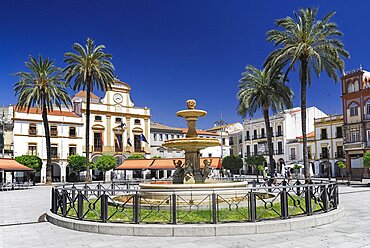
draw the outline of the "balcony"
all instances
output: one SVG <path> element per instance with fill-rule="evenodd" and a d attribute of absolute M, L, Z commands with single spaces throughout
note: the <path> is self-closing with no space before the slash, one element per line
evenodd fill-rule
<path fill-rule="evenodd" d="M 117 147 L 113 146 L 90 146 L 90 150 L 89 148 L 90 153 L 95 152 L 111 154 L 120 153 L 124 152 L 127 153 L 132 153 L 133 151 L 133 147 L 128 146 L 126 147 L 121 147 L 121 149 Z M 82 147 L 84 153 L 86 151 L 85 146 Z"/>
<path fill-rule="evenodd" d="M 275 150 L 275 155 L 283 155 L 284 153 L 284 151 L 282 150 Z"/>
<path fill-rule="evenodd" d="M 335 135 L 336 138 L 343 138 L 343 134 L 341 132 L 339 133 L 336 132 Z"/>
<path fill-rule="evenodd" d="M 250 136 L 246 136 L 245 139 L 245 141 L 250 140 Z"/>
<path fill-rule="evenodd" d="M 281 132 L 276 132 L 276 136 L 275 134 L 276 137 L 283 136 L 283 133 Z"/>
<path fill-rule="evenodd" d="M 261 139 L 267 138 L 266 137 L 266 135 L 264 134 L 262 134 L 258 137 Z"/>
<path fill-rule="evenodd" d="M 329 158 L 329 154 L 327 153 L 320 153 L 320 159 L 328 159 Z"/>
<path fill-rule="evenodd" d="M 345 143 L 344 146 L 344 150 L 351 150 L 364 149 L 366 146 L 366 142 L 358 141 L 357 142 L 353 142 Z"/>
<path fill-rule="evenodd" d="M 326 133 L 322 133 L 320 136 L 320 139 L 327 139 L 327 134 Z"/>
<path fill-rule="evenodd" d="M 258 136 L 257 135 L 253 135 L 252 139 L 254 140 L 258 139 Z"/>
<path fill-rule="evenodd" d="M 289 156 L 289 159 L 292 160 L 296 160 L 296 158 L 297 158 L 295 154 L 293 154 Z"/>
<path fill-rule="evenodd" d="M 338 151 L 340 152 L 335 152 L 335 158 L 344 158 L 344 152 L 342 151 Z"/>

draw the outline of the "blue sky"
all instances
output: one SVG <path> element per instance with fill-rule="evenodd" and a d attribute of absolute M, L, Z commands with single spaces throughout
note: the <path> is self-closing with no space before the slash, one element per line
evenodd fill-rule
<path fill-rule="evenodd" d="M 185 126 L 185 122 L 175 116 L 175 112 L 185 107 L 185 101 L 191 97 L 197 100 L 197 107 L 208 111 L 208 115 L 197 123 L 199 128 L 211 127 L 221 114 L 226 122 L 242 121 L 236 113 L 238 82 L 246 64 L 250 64 L 260 68 L 266 57 L 275 47 L 266 41 L 266 32 L 274 27 L 274 20 L 291 15 L 293 11 L 301 7 L 319 7 L 319 13 L 321 17 L 332 10 L 337 12 L 333 19 L 344 34 L 343 40 L 346 48 L 351 54 L 351 59 L 346 61 L 346 70 L 357 69 L 361 63 L 364 69 L 370 69 L 370 30 L 368 26 L 370 1 L 304 1 L 282 0 L 278 1 L 212 0 L 196 0 L 192 1 L 168 0 L 99 1 L 95 0 L 63 1 L 48 0 L 42 1 L 10 0 L 1 2 L 0 11 L 0 45 L 0 105 L 16 103 L 12 87 L 16 80 L 11 74 L 25 69 L 24 64 L 30 54 L 36 56 L 41 54 L 54 60 L 58 66 L 64 67 L 63 56 L 65 52 L 70 51 L 74 42 L 85 43 L 87 37 L 93 38 L 97 44 L 106 44 L 106 52 L 111 53 L 118 77 L 132 86 L 132 98 L 137 106 L 146 106 L 151 108 L 152 120 L 175 126 Z M 308 105 L 318 107 L 328 114 L 341 113 L 340 86 L 322 75 L 319 79 L 315 78 L 308 94 Z M 295 93 L 294 103 L 297 107 L 300 102 L 299 85 L 296 72 L 291 75 L 289 84 Z"/>

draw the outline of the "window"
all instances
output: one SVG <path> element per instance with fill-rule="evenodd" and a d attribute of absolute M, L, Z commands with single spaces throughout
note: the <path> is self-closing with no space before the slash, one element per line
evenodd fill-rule
<path fill-rule="evenodd" d="M 253 153 L 254 156 L 258 155 L 258 145 L 256 144 L 254 144 L 254 155 Z"/>
<path fill-rule="evenodd" d="M 94 151 L 101 152 L 102 152 L 102 148 L 103 144 L 102 135 L 104 135 L 100 132 L 94 132 Z"/>
<path fill-rule="evenodd" d="M 141 122 L 140 119 L 135 119 L 134 122 L 135 125 L 140 125 Z"/>
<path fill-rule="evenodd" d="M 52 137 L 56 137 L 58 134 L 57 130 L 57 126 L 51 126 L 50 129 L 50 136 Z"/>
<path fill-rule="evenodd" d="M 327 129 L 326 128 L 322 128 L 321 131 L 321 139 L 327 139 Z"/>
<path fill-rule="evenodd" d="M 247 145 L 246 148 L 246 155 L 248 156 L 252 155 L 250 153 L 250 145 Z"/>
<path fill-rule="evenodd" d="M 358 114 L 358 106 L 351 106 L 350 109 L 350 116 L 357 116 Z"/>
<path fill-rule="evenodd" d="M 342 128 L 343 127 L 336 127 L 336 138 L 342 138 L 343 137 Z"/>
<path fill-rule="evenodd" d="M 212 157 L 212 153 L 210 153 L 209 152 L 208 157 Z"/>
<path fill-rule="evenodd" d="M 222 138 L 222 145 L 225 145 L 225 138 Z"/>
<path fill-rule="evenodd" d="M 248 131 L 246 131 L 246 135 L 245 140 L 249 140 L 250 138 L 250 132 Z"/>
<path fill-rule="evenodd" d="M 76 155 L 77 151 L 76 153 L 76 145 L 69 145 L 69 156 Z"/>
<path fill-rule="evenodd" d="M 115 120 L 116 123 L 121 123 L 122 122 L 122 118 L 118 117 L 116 117 Z"/>
<path fill-rule="evenodd" d="M 370 103 L 366 103 L 366 115 L 370 115 Z"/>
<path fill-rule="evenodd" d="M 355 80 L 353 84 L 354 84 L 354 91 L 359 91 L 359 81 L 357 80 Z"/>
<path fill-rule="evenodd" d="M 153 137 L 154 141 L 157 141 L 157 134 L 155 133 L 154 132 Z"/>
<path fill-rule="evenodd" d="M 253 139 L 257 139 L 257 130 L 254 130 L 253 133 Z"/>
<path fill-rule="evenodd" d="M 163 134 L 159 134 L 159 141 L 163 141 Z"/>
<path fill-rule="evenodd" d="M 322 152 L 320 158 L 328 158 L 329 157 L 328 148 L 326 147 L 322 147 Z"/>
<path fill-rule="evenodd" d="M 350 136 L 351 134 L 350 139 L 351 137 L 351 142 L 358 142 L 359 140 L 359 131 L 351 131 Z"/>
<path fill-rule="evenodd" d="M 291 160 L 295 160 L 296 158 L 296 149 L 295 148 L 291 148 L 290 154 L 290 158 Z"/>
<path fill-rule="evenodd" d="M 169 135 L 167 134 L 165 134 L 165 139 L 168 140 L 169 140 Z"/>
<path fill-rule="evenodd" d="M 33 155 L 37 156 L 37 144 L 35 143 L 29 143 L 28 146 L 28 155 Z"/>
<path fill-rule="evenodd" d="M 277 125 L 277 130 L 278 128 L 277 132 L 277 136 L 282 136 L 282 127 L 280 124 L 278 127 Z"/>
<path fill-rule="evenodd" d="M 142 149 L 141 144 L 142 146 L 142 142 L 141 135 L 134 135 L 134 151 L 137 152 L 143 152 Z"/>
<path fill-rule="evenodd" d="M 229 143 L 230 147 L 232 145 L 234 145 L 234 139 L 235 138 L 231 137 L 229 139 Z"/>
<path fill-rule="evenodd" d="M 58 148 L 57 144 L 52 144 L 51 147 L 51 158 L 55 159 L 58 158 Z"/>
<path fill-rule="evenodd" d="M 347 86 L 347 93 L 351 93 L 354 92 L 354 84 L 350 82 L 349 82 Z"/>
<path fill-rule="evenodd" d="M 279 155 L 283 154 L 283 149 L 282 142 L 278 142 L 278 147 L 277 154 Z"/>
<path fill-rule="evenodd" d="M 37 128 L 36 124 L 30 124 L 29 127 L 29 135 L 36 135 L 37 133 Z"/>
<path fill-rule="evenodd" d="M 102 121 L 102 117 L 98 115 L 95 116 L 95 121 Z"/>
<path fill-rule="evenodd" d="M 76 137 L 76 127 L 69 127 L 69 137 Z"/>
<path fill-rule="evenodd" d="M 265 128 L 262 128 L 261 131 L 261 138 L 265 138 Z"/>

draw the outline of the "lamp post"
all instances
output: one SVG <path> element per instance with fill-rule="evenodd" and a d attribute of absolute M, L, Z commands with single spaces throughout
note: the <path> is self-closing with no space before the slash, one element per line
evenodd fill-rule
<path fill-rule="evenodd" d="M 2 141 L 0 145 L 1 145 L 2 153 L 2 158 L 6 157 L 5 156 L 5 136 L 4 134 L 5 130 L 4 125 L 5 127 L 5 117 L 4 108 L 3 111 L 1 121 L 0 123 L 2 127 L 1 137 L 1 141 Z"/>
<path fill-rule="evenodd" d="M 219 126 L 220 128 L 221 145 L 221 155 L 220 157 L 222 160 L 223 156 L 223 131 L 224 133 L 226 126 L 229 124 L 227 123 L 226 122 L 222 120 L 222 113 L 221 116 L 220 120 L 214 122 L 215 127 L 216 126 Z"/>

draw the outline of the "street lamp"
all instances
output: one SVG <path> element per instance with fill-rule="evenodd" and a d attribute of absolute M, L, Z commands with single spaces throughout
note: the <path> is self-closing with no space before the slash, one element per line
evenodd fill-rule
<path fill-rule="evenodd" d="M 214 122 L 215 127 L 216 126 L 219 126 L 220 128 L 221 145 L 221 160 L 223 157 L 223 132 L 225 131 L 225 127 L 229 124 L 227 123 L 226 122 L 222 120 L 222 114 L 220 120 Z"/>

